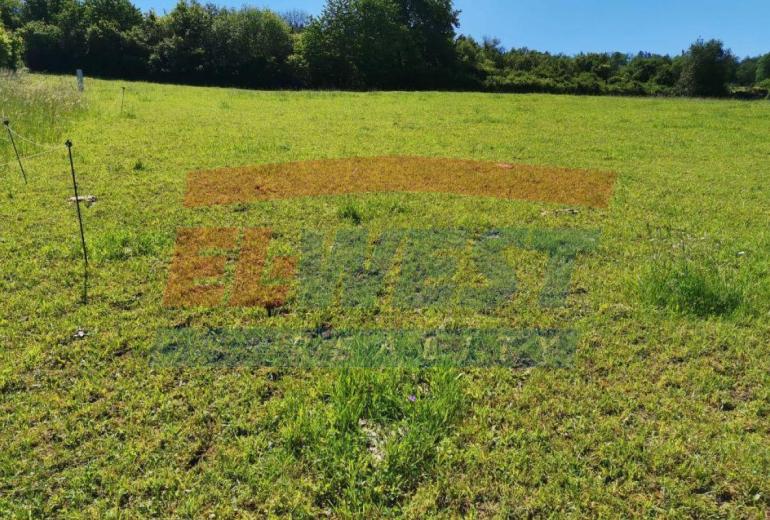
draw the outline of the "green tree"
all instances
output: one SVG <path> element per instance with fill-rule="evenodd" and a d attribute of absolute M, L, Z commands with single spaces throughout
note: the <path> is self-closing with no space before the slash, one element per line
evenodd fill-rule
<path fill-rule="evenodd" d="M 690 48 L 683 58 L 681 75 L 678 84 L 679 89 L 684 95 L 704 97 L 720 97 L 728 94 L 727 86 L 735 59 L 730 51 L 725 49 L 722 42 L 717 40 L 703 41 L 698 39 Z"/>
<path fill-rule="evenodd" d="M 408 88 L 435 87 L 447 84 L 456 63 L 454 37 L 458 19 L 451 0 L 328 0 L 321 16 L 310 24 L 304 33 L 302 47 L 314 84 L 343 87 Z"/>
<path fill-rule="evenodd" d="M 389 89 L 408 84 L 404 82 L 409 50 L 407 29 L 398 22 L 399 11 L 395 3 L 389 0 L 357 0 L 354 4 L 356 8 L 354 19 L 353 31 L 356 36 L 353 46 L 353 58 L 364 86 Z"/>
<path fill-rule="evenodd" d="M 303 34 L 301 47 L 312 83 L 317 86 L 333 86 L 343 88 L 360 87 L 362 82 L 354 55 L 357 42 L 355 31 L 355 9 L 354 0 L 328 0 L 320 17 L 312 21 Z"/>
<path fill-rule="evenodd" d="M 454 8 L 452 0 L 395 0 L 401 14 L 400 22 L 408 34 L 408 48 L 411 61 L 407 63 L 407 81 L 411 76 L 416 80 L 412 82 L 413 87 L 430 88 L 446 86 L 456 64 L 454 41 L 459 23 L 459 11 Z M 409 85 L 408 81 L 404 84 Z"/>
<path fill-rule="evenodd" d="M 286 82 L 287 61 L 292 52 L 293 42 L 289 25 L 280 17 L 271 11 L 251 8 L 244 8 L 237 11 L 222 11 L 213 20 L 211 39 L 213 45 L 209 53 L 210 65 L 208 70 L 232 83 L 253 86 L 276 86 Z"/>
<path fill-rule="evenodd" d="M 0 23 L 0 68 L 15 68 L 15 57 L 13 37 L 9 32 L 5 30 L 4 26 Z"/>
<path fill-rule="evenodd" d="M 161 25 L 163 36 L 154 49 L 149 59 L 149 65 L 152 72 L 180 80 L 200 82 L 206 79 L 209 75 L 208 67 L 212 45 L 212 25 L 218 9 L 210 5 L 204 7 L 197 1 L 180 0 L 174 9 L 166 16 L 162 18 Z"/>
<path fill-rule="evenodd" d="M 41 21 L 50 24 L 55 23 L 58 16 L 68 2 L 68 0 L 24 0 L 22 5 L 21 16 L 24 23 L 36 21 Z"/>
<path fill-rule="evenodd" d="M 20 0 L 0 0 L 0 25 L 4 25 L 6 29 L 12 31 L 20 27 L 21 23 L 22 4 Z"/>
<path fill-rule="evenodd" d="M 750 58 L 746 57 L 737 64 L 735 75 L 735 80 L 738 85 L 745 86 L 749 86 L 753 85 L 756 79 L 756 74 L 758 58 Z"/>
<path fill-rule="evenodd" d="M 624 55 L 620 55 L 623 59 L 619 59 L 617 55 L 613 55 L 596 53 L 590 53 L 586 54 L 580 54 L 575 58 L 576 66 L 580 72 L 592 74 L 606 83 L 618 70 L 627 61 Z"/>
<path fill-rule="evenodd" d="M 82 58 L 85 52 L 85 29 L 82 13 L 82 4 L 76 0 L 55 0 L 47 3 L 29 0 L 24 3 L 21 17 L 27 22 L 18 32 L 23 41 L 24 62 L 30 69 L 60 72 L 70 71 L 77 66 L 82 66 Z"/>
<path fill-rule="evenodd" d="M 674 70 L 672 59 L 668 56 L 664 56 L 647 53 L 640 53 L 632 58 L 622 70 L 621 73 L 627 75 L 630 80 L 645 84 L 651 84 L 660 87 L 673 87 L 676 83 L 678 79 L 677 75 Z"/>
<path fill-rule="evenodd" d="M 293 33 L 300 33 L 310 24 L 312 17 L 306 12 L 301 10 L 294 9 L 283 12 L 280 16 L 287 24 Z"/>
<path fill-rule="evenodd" d="M 73 20 L 71 32 L 82 31 L 82 43 L 76 45 L 80 50 L 80 65 L 95 74 L 114 76 L 139 76 L 145 73 L 149 51 L 143 42 L 141 31 L 143 18 L 139 10 L 128 0 L 85 0 L 80 8 L 79 19 Z"/>
<path fill-rule="evenodd" d="M 117 31 L 128 31 L 142 23 L 143 19 L 141 12 L 132 4 L 130 0 L 85 0 L 83 3 L 83 15 L 85 20 L 85 24 L 89 26 L 100 24 L 107 24 L 112 25 Z"/>
<path fill-rule="evenodd" d="M 769 53 L 762 56 L 757 60 L 756 67 L 755 79 L 757 83 L 763 82 L 770 79 L 770 53 Z"/>
<path fill-rule="evenodd" d="M 454 77 L 452 82 L 456 87 L 475 90 L 483 89 L 483 84 L 488 75 L 487 70 L 482 66 L 483 60 L 483 51 L 480 45 L 471 37 L 462 35 L 455 41 L 455 64 Z"/>
<path fill-rule="evenodd" d="M 147 71 L 147 62 L 149 55 L 149 50 L 143 41 L 141 32 L 135 27 L 127 31 L 121 31 L 115 24 L 108 21 L 100 21 L 87 28 L 85 36 L 86 45 L 84 61 L 84 67 L 96 74 L 110 76 L 132 77 L 143 76 Z"/>

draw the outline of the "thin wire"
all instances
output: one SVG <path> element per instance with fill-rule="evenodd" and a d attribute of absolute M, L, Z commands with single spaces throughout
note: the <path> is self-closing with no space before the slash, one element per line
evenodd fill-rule
<path fill-rule="evenodd" d="M 60 148 L 50 148 L 50 149 L 30 155 L 24 156 L 21 158 L 26 160 L 35 158 L 52 153 L 56 151 L 60 151 Z"/>
<path fill-rule="evenodd" d="M 8 128 L 12 134 L 22 140 L 35 145 L 41 148 L 47 149 L 51 149 L 55 148 L 48 145 L 42 144 L 37 142 L 18 133 L 9 126 L 8 127 Z"/>
<path fill-rule="evenodd" d="M 61 149 L 59 148 L 50 148 L 50 149 L 30 155 L 20 156 L 22 160 L 34 159 L 54 152 Z M 13 160 L 8 162 L 0 164 L 0 166 L 8 166 L 14 164 L 16 164 L 17 160 Z"/>

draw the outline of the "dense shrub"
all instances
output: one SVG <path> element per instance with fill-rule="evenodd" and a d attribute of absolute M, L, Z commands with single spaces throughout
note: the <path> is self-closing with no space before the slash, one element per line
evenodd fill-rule
<path fill-rule="evenodd" d="M 758 88 L 765 91 L 766 95 L 765 97 L 770 100 L 770 79 L 768 79 L 757 84 L 757 88 Z"/>
<path fill-rule="evenodd" d="M 63 63 L 67 61 L 63 53 L 62 46 L 63 35 L 61 29 L 57 26 L 40 21 L 32 21 L 24 26 L 21 33 L 24 44 L 24 62 L 31 70 L 60 70 L 56 63 Z"/>

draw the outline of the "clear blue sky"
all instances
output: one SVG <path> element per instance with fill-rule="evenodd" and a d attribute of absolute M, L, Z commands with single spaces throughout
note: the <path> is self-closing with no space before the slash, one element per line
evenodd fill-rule
<path fill-rule="evenodd" d="M 740 57 L 770 52 L 770 0 L 495 0 L 455 0 L 456 7 L 462 11 L 459 32 L 479 38 L 486 36 L 498 37 L 506 47 L 526 47 L 558 53 L 575 54 L 582 51 L 617 51 L 634 53 L 641 50 L 660 53 L 677 54 L 699 37 L 721 39 Z M 268 7 L 279 12 L 295 8 L 315 15 L 321 12 L 325 0 L 212 0 L 215 4 L 236 7 L 246 4 L 258 7 Z M 143 11 L 153 8 L 160 13 L 173 8 L 177 0 L 133 0 Z"/>

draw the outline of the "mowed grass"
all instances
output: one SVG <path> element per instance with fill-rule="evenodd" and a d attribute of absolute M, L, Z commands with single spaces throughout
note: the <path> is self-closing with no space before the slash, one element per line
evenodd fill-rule
<path fill-rule="evenodd" d="M 82 194 L 99 198 L 83 215 L 93 257 L 89 305 L 81 305 L 78 237 L 65 150 L 29 162 L 27 187 L 12 167 L 1 172 L 0 222 L 0 516 L 143 517 L 383 516 L 572 517 L 764 517 L 770 509 L 770 183 L 770 102 L 754 102 L 430 93 L 253 92 L 88 80 L 84 110 L 47 139 L 52 145 L 71 137 Z M 264 310 L 224 308 L 176 310 L 161 305 L 178 227 L 272 227 L 279 251 L 297 242 L 302 230 L 438 228 L 570 228 L 601 231 L 599 250 L 577 261 L 566 311 L 545 312 L 537 304 L 545 261 L 533 252 L 520 252 L 520 291 L 505 312 L 485 317 L 454 306 L 442 313 L 349 312 L 333 306 L 316 314 L 269 316 Z M 174 327 L 324 326 L 476 327 L 575 327 L 581 335 L 571 368 L 378 370 L 160 368 L 148 362 L 159 330 Z M 183 208 L 188 171 L 327 158 L 411 155 L 511 162 L 618 172 L 615 192 L 609 208 L 562 211 L 564 206 L 434 194 L 376 194 L 279 201 L 195 209 Z M 120 89 L 127 85 L 124 113 L 120 114 Z"/>

